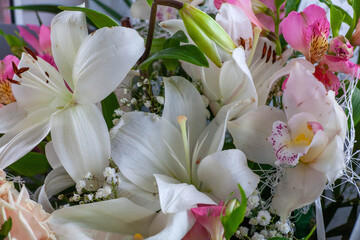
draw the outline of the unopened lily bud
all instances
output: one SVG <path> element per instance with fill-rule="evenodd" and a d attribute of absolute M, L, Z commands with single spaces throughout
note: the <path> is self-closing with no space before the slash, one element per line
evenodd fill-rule
<path fill-rule="evenodd" d="M 188 33 L 192 39 L 205 55 L 219 67 L 221 67 L 222 63 L 221 57 L 219 52 L 224 51 L 228 53 L 232 53 L 236 46 L 232 40 L 222 27 L 212 18 L 208 15 L 195 7 L 188 4 L 184 4 L 182 8 L 178 11 L 181 17 Z"/>
<path fill-rule="evenodd" d="M 233 199 L 231 200 L 230 200 L 228 204 L 226 206 L 225 212 L 225 216 L 229 216 L 233 211 L 239 207 L 240 207 L 241 204 L 240 203 L 237 199 Z"/>
<path fill-rule="evenodd" d="M 356 27 L 355 32 L 354 32 L 350 41 L 351 45 L 356 46 L 360 46 L 360 18 L 359 20 Z"/>
<path fill-rule="evenodd" d="M 252 7 L 252 8 L 255 14 L 266 13 L 264 14 L 269 13 L 271 12 L 272 13 L 271 9 L 262 2 L 258 0 L 253 0 L 251 1 Z"/>
<path fill-rule="evenodd" d="M 329 53 L 337 56 L 338 57 L 345 59 L 350 59 L 353 55 L 353 47 L 350 43 L 344 36 L 340 35 L 331 40 L 330 45 Z"/>

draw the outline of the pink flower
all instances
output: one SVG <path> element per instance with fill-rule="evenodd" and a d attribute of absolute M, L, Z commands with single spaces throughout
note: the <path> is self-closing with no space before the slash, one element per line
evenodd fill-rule
<path fill-rule="evenodd" d="M 323 55 L 327 52 L 328 46 L 328 40 L 330 24 L 326 17 L 326 13 L 325 10 L 318 6 L 314 5 L 311 5 L 306 8 L 300 13 L 293 11 L 282 21 L 280 25 L 280 29 L 287 43 L 295 49 L 301 52 L 310 62 L 315 63 L 319 61 Z"/>
<path fill-rule="evenodd" d="M 29 32 L 26 28 L 19 26 L 18 25 L 19 31 L 19 35 L 35 50 L 37 55 L 49 63 L 56 68 L 56 66 L 53 57 L 51 47 L 51 43 L 50 34 L 51 32 L 49 27 L 44 25 L 38 26 L 30 24 L 26 26 L 37 35 L 38 36 L 36 36 Z"/>
<path fill-rule="evenodd" d="M 348 60 L 349 59 L 353 56 L 353 47 L 350 43 L 344 36 L 340 35 L 331 40 L 330 45 L 329 54 L 334 55 L 341 58 Z"/>
<path fill-rule="evenodd" d="M 250 0 L 214 0 L 214 4 L 217 9 L 221 9 L 220 8 L 223 3 L 228 3 L 234 5 L 235 5 L 241 8 L 252 23 L 257 26 L 263 28 L 261 29 L 266 29 L 266 28 L 258 19 L 255 15 L 255 14 L 252 8 L 252 1 Z"/>
<path fill-rule="evenodd" d="M 0 169 L 0 206 L 2 210 L 2 214 L 0 216 L 0 223 L 3 224 L 10 216 L 12 220 L 12 227 L 10 233 L 11 237 L 15 239 L 28 240 L 32 240 L 39 239 L 43 240 L 56 239 L 54 233 L 50 229 L 46 221 L 51 216 L 42 209 L 42 206 L 31 200 L 25 187 L 22 187 L 20 193 L 15 189 L 13 183 L 6 181 L 4 172 Z"/>
<path fill-rule="evenodd" d="M 263 25 L 264 26 L 268 29 L 273 32 L 275 32 L 275 25 L 274 21 L 272 17 L 264 13 L 256 13 L 256 16 Z M 274 0 L 260 0 L 260 2 L 261 2 L 267 6 L 270 10 L 276 14 L 276 8 L 274 2 Z M 281 5 L 280 10 L 280 19 L 284 18 L 285 14 L 285 2 Z"/>
<path fill-rule="evenodd" d="M 198 208 L 192 208 L 191 210 L 193 214 L 196 219 L 196 222 L 193 227 L 186 235 L 183 240 L 195 240 L 200 239 L 204 240 L 211 239 L 221 240 L 224 239 L 224 229 L 222 225 L 220 217 L 223 209 L 224 209 L 224 202 L 220 202 L 220 205 L 198 204 Z"/>
<path fill-rule="evenodd" d="M 15 97 L 14 97 L 12 92 L 11 85 L 8 79 L 12 79 L 14 75 L 14 73 L 12 65 L 13 61 L 16 65 L 19 63 L 19 59 L 16 57 L 12 55 L 8 55 L 1 61 L 0 62 L 0 106 L 9 104 L 16 101 Z"/>

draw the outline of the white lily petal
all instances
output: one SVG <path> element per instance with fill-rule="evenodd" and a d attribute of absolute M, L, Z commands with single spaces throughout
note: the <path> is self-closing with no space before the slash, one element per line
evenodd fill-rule
<path fill-rule="evenodd" d="M 130 9 L 132 17 L 135 18 L 145 20 L 149 20 L 150 18 L 151 9 L 149 5 L 146 1 L 147 0 L 137 0 L 132 4 Z"/>
<path fill-rule="evenodd" d="M 219 10 L 218 14 L 216 16 L 216 20 L 224 29 L 232 39 L 237 46 L 241 46 L 241 38 L 243 39 L 247 46 L 252 42 L 253 32 L 251 23 L 249 19 L 240 7 L 228 3 L 224 3 Z"/>
<path fill-rule="evenodd" d="M 18 103 L 14 102 L 0 108 L 0 133 L 5 133 L 8 131 L 15 125 L 24 118 L 26 117 L 26 112 L 21 108 L 19 108 Z"/>
<path fill-rule="evenodd" d="M 220 86 L 221 94 L 221 100 L 224 105 L 229 104 L 237 100 L 240 100 L 248 98 L 254 99 L 257 103 L 257 95 L 256 91 L 251 75 L 250 71 L 247 66 L 245 57 L 245 53 L 243 48 L 236 48 L 233 53 L 233 60 L 225 62 L 221 69 L 219 82 Z"/>
<path fill-rule="evenodd" d="M 175 34 L 177 31 L 182 30 L 186 35 L 187 33 L 187 32 L 184 24 L 182 20 L 178 19 L 172 19 L 164 21 L 163 21 L 158 25 L 168 31 L 171 35 Z M 189 39 L 188 37 L 189 41 L 191 41 L 190 37 Z"/>
<path fill-rule="evenodd" d="M 157 191 L 154 185 L 155 180 L 152 174 L 157 173 L 172 176 L 182 181 L 186 181 L 189 179 L 185 167 L 186 165 L 182 139 L 178 130 L 169 122 L 165 119 L 159 119 L 154 115 L 137 112 L 133 112 L 124 114 L 119 123 L 111 131 L 112 157 L 114 161 L 121 170 L 122 174 L 132 182 L 147 191 L 153 193 Z"/>
<path fill-rule="evenodd" d="M 94 105 L 76 105 L 55 114 L 51 117 L 51 134 L 54 148 L 59 159 L 65 169 L 74 180 L 76 182 L 82 179 L 88 171 L 93 174 L 102 180 L 104 168 L 109 165 L 110 151 L 110 138 L 104 118 L 98 108 Z"/>
<path fill-rule="evenodd" d="M 213 153 L 202 160 L 199 166 L 198 171 L 199 182 L 203 182 L 201 186 L 203 191 L 209 190 L 211 194 L 212 194 L 219 199 L 225 201 L 229 195 L 233 192 L 236 198 L 241 199 L 237 184 L 240 184 L 248 197 L 256 188 L 261 178 L 253 172 L 247 165 L 247 158 L 240 150 L 234 149 L 230 150 Z"/>
<path fill-rule="evenodd" d="M 61 74 L 67 82 L 70 88 L 74 90 L 75 82 L 73 81 L 72 74 L 74 63 L 75 57 L 78 51 L 83 40 L 87 37 L 88 33 L 85 15 L 83 12 L 75 11 L 63 11 L 55 16 L 52 20 L 51 25 L 51 39 L 52 51 L 54 58 L 56 64 Z"/>
<path fill-rule="evenodd" d="M 315 201 L 319 197 L 323 191 L 326 183 L 326 178 L 325 174 L 314 169 L 309 165 L 299 163 L 296 167 L 286 169 L 285 175 L 277 186 L 272 202 L 272 205 L 282 220 L 285 220 L 291 212 L 296 209 L 311 203 Z"/>
<path fill-rule="evenodd" d="M 254 54 L 253 59 L 249 67 L 258 94 L 259 100 L 259 105 L 265 105 L 270 91 L 275 83 L 284 75 L 284 66 L 293 52 L 292 48 L 287 49 L 281 56 L 274 57 L 275 44 L 266 38 L 260 37 Z M 263 52 L 264 48 L 266 50 L 265 55 Z"/>
<path fill-rule="evenodd" d="M 57 194 L 71 186 L 75 185 L 75 183 L 72 178 L 68 175 L 64 168 L 60 167 L 53 170 L 47 175 L 45 179 L 44 184 L 41 188 L 38 198 L 38 203 L 41 204 L 46 212 L 50 213 L 54 211 L 54 209 L 51 204 L 49 200 L 50 198 L 56 194 Z"/>
<path fill-rule="evenodd" d="M 310 163 L 311 167 L 325 174 L 330 183 L 331 183 L 341 176 L 346 167 L 344 161 L 345 156 L 343 150 L 344 146 L 343 139 L 337 135 L 334 140 L 330 143 L 328 145 L 321 155 L 314 161 Z"/>
<path fill-rule="evenodd" d="M 276 160 L 275 156 L 273 152 L 272 144 L 266 140 L 272 134 L 272 126 L 274 122 L 278 120 L 281 121 L 286 122 L 286 118 L 284 112 L 279 109 L 271 107 L 265 106 L 261 106 L 254 110 L 249 112 L 245 114 L 241 117 L 235 120 L 228 123 L 228 129 L 234 139 L 234 143 L 237 148 L 244 152 L 248 159 L 257 163 L 274 164 Z"/>
<path fill-rule="evenodd" d="M 164 175 L 158 174 L 154 174 L 158 187 L 161 210 L 164 214 L 171 213 L 177 213 L 182 211 L 189 210 L 194 207 L 198 204 L 216 204 L 210 197 L 203 193 L 197 190 L 194 185 L 190 185 L 185 183 L 181 183 L 173 178 Z"/>
<path fill-rule="evenodd" d="M 149 234 L 151 237 L 145 239 L 150 240 L 168 240 L 170 235 L 172 239 L 182 239 L 195 223 L 195 219 L 191 211 L 183 211 L 178 213 L 170 214 L 166 214 L 159 212 L 154 218 L 150 226 L 149 230 Z"/>
<path fill-rule="evenodd" d="M 111 93 L 118 86 L 138 60 L 144 51 L 144 40 L 135 30 L 123 27 L 115 27 L 111 28 L 102 28 L 89 35 L 82 43 L 75 58 L 72 76 L 75 82 L 74 98 L 79 103 L 86 104 L 99 102 Z"/>
<path fill-rule="evenodd" d="M 165 88 L 165 102 L 164 109 L 162 117 L 165 118 L 177 128 L 178 128 L 180 132 L 180 126 L 178 122 L 178 116 L 186 116 L 187 118 L 186 125 L 189 133 L 190 145 L 190 149 L 194 145 L 199 136 L 206 126 L 206 109 L 200 94 L 196 89 L 189 81 L 182 77 L 177 77 L 176 76 L 169 78 L 164 78 Z"/>
<path fill-rule="evenodd" d="M 19 81 L 21 85 L 12 84 L 12 90 L 19 106 L 30 112 L 32 112 L 45 107 L 49 107 L 56 111 L 57 107 L 61 107 L 67 104 L 71 99 L 71 92 L 66 88 L 65 83 L 62 77 L 56 69 L 40 57 L 38 57 L 36 61 L 30 54 L 23 53 L 20 61 L 18 65 L 18 69 L 25 68 L 30 68 L 21 74 L 21 78 L 15 75 L 13 80 Z"/>
<path fill-rule="evenodd" d="M 143 235 L 147 235 L 147 229 L 154 213 L 154 212 L 141 207 L 133 203 L 129 200 L 125 198 L 119 198 L 110 200 L 82 205 L 67 207 L 54 211 L 49 221 L 52 224 L 61 224 L 74 223 L 80 227 L 123 234 L 132 234 L 139 233 Z"/>
<path fill-rule="evenodd" d="M 46 157 L 49 163 L 53 170 L 57 168 L 62 167 L 62 165 L 55 151 L 52 141 L 51 141 L 46 144 L 45 149 Z"/>
<path fill-rule="evenodd" d="M 145 208 L 153 211 L 157 211 L 160 210 L 160 205 L 158 197 L 155 193 L 155 195 L 151 192 L 146 191 L 136 185 L 132 183 L 119 172 L 118 171 L 117 175 L 121 182 L 118 188 L 117 187 L 117 192 L 118 196 L 125 197 L 136 204 Z"/>
<path fill-rule="evenodd" d="M 4 169 L 32 150 L 35 146 L 43 140 L 50 131 L 50 126 L 49 121 L 51 113 L 48 109 L 42 109 L 30 115 L 18 123 L 14 126 L 4 135 L 0 139 L 0 168 Z"/>

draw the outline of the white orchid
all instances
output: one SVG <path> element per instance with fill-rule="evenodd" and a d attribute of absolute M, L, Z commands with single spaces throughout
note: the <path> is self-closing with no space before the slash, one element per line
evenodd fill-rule
<path fill-rule="evenodd" d="M 333 91 L 326 91 L 325 86 L 313 76 L 315 70 L 312 64 L 302 59 L 291 60 L 277 75 L 282 76 L 289 75 L 285 88 L 283 96 L 284 111 L 270 106 L 261 106 L 255 110 L 247 113 L 238 119 L 228 123 L 228 129 L 233 137 L 236 147 L 244 151 L 248 159 L 259 163 L 286 166 L 285 174 L 277 186 L 272 205 L 284 221 L 291 211 L 313 202 L 320 196 L 327 182 L 331 183 L 341 175 L 345 167 L 343 150 L 347 125 L 347 120 L 344 112 L 335 100 L 335 95 Z"/>
<path fill-rule="evenodd" d="M 11 164 L 31 150 L 51 131 L 52 138 L 55 150 L 63 166 L 73 179 L 78 180 L 76 176 L 84 176 L 88 170 L 97 175 L 101 174 L 106 165 L 98 159 L 110 159 L 110 139 L 103 116 L 95 104 L 107 96 L 115 89 L 130 70 L 144 51 L 143 40 L 135 30 L 121 27 L 101 28 L 88 36 L 86 21 L 84 13 L 64 11 L 53 18 L 51 26 L 51 32 L 52 50 L 58 71 L 48 63 L 32 54 L 23 53 L 18 69 L 22 71 L 14 79 L 19 85 L 13 84 L 12 89 L 17 102 L 6 106 L 0 109 L 0 128 L 5 134 L 0 140 L 0 167 L 4 168 Z"/>
<path fill-rule="evenodd" d="M 220 151 L 223 146 L 227 120 L 230 114 L 223 111 L 206 127 L 206 113 L 204 104 L 200 95 L 193 85 L 183 78 L 179 77 L 173 77 L 165 79 L 165 104 L 163 114 L 161 118 L 153 115 L 139 112 L 126 113 L 118 124 L 111 130 L 112 142 L 112 157 L 122 173 L 128 180 L 144 190 L 159 196 L 160 205 L 162 213 L 158 217 L 178 218 L 178 214 L 186 217 L 177 226 L 184 225 L 173 238 L 182 238 L 195 221 L 190 215 L 184 213 L 199 203 L 212 204 L 224 200 L 233 192 L 240 199 L 236 184 L 240 183 L 247 195 L 251 194 L 259 181 L 259 177 L 248 168 L 245 155 L 239 150 Z M 242 108 L 246 108 L 252 102 L 244 100 Z"/>

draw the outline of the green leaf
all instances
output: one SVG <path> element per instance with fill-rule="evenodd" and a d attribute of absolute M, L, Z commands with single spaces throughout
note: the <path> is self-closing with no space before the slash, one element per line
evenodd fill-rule
<path fill-rule="evenodd" d="M 151 7 L 153 3 L 153 0 L 146 0 L 149 6 Z"/>
<path fill-rule="evenodd" d="M 13 6 L 8 8 L 11 10 L 21 9 L 23 10 L 40 11 L 44 12 L 55 13 L 56 14 L 61 12 L 61 11 L 58 7 L 58 5 L 24 5 L 20 6 Z"/>
<path fill-rule="evenodd" d="M 281 6 L 285 1 L 286 0 L 275 0 L 274 2 L 276 9 L 279 9 Z"/>
<path fill-rule="evenodd" d="M 352 101 L 353 115 L 354 127 L 358 126 L 357 125 L 360 121 L 360 91 L 358 87 L 357 86 L 354 90 L 352 97 Z"/>
<path fill-rule="evenodd" d="M 156 38 L 158 39 L 154 38 L 152 41 L 152 43 L 150 51 L 150 55 L 151 55 L 164 49 L 164 45 L 166 40 L 168 40 L 164 37 L 162 38 Z"/>
<path fill-rule="evenodd" d="M 10 216 L 2 225 L 0 231 L 0 240 L 2 240 L 6 238 L 11 230 L 12 226 L 12 220 Z"/>
<path fill-rule="evenodd" d="M 44 173 L 49 169 L 50 165 L 49 165 L 45 155 L 40 153 L 34 152 L 30 152 L 16 162 L 9 166 L 9 168 L 17 172 L 19 175 L 28 176 L 30 177 L 35 175 Z"/>
<path fill-rule="evenodd" d="M 338 10 L 333 4 L 330 8 L 330 23 L 332 31 L 333 37 L 335 37 L 339 35 L 339 31 L 344 18 L 340 10 Z"/>
<path fill-rule="evenodd" d="M 94 23 L 97 28 L 119 26 L 119 24 L 114 20 L 110 17 L 102 13 L 91 9 L 80 7 L 71 7 L 61 6 L 58 8 L 62 10 L 75 11 L 79 11 L 84 12 L 89 19 Z"/>
<path fill-rule="evenodd" d="M 297 11 L 298 8 L 300 3 L 300 0 L 287 0 L 285 4 L 285 16 L 287 16 L 290 12 L 295 11 Z"/>
<path fill-rule="evenodd" d="M 194 64 L 194 65 L 207 67 L 210 65 L 209 64 L 206 58 L 199 48 L 194 45 L 183 45 L 181 46 L 168 48 L 156 53 L 144 61 L 139 67 L 141 69 L 146 69 L 149 65 L 151 63 L 155 60 L 160 59 L 176 59 L 185 61 Z"/>
<path fill-rule="evenodd" d="M 173 36 L 172 34 L 171 38 L 179 40 L 180 42 L 189 43 L 189 41 L 185 33 L 181 30 L 177 31 Z"/>
<path fill-rule="evenodd" d="M 340 7 L 337 6 L 333 4 L 332 3 L 330 0 L 318 0 L 323 3 L 325 3 L 330 9 L 332 5 L 333 6 L 338 10 L 341 11 L 341 12 L 343 16 L 343 22 L 344 22 L 351 27 L 353 22 L 353 20 L 347 12 Z"/>
<path fill-rule="evenodd" d="M 353 28 L 354 30 L 356 26 L 360 17 L 360 1 L 358 0 L 357 1 L 353 1 L 353 2 L 352 6 L 354 11 L 353 20 Z"/>
<path fill-rule="evenodd" d="M 110 130 L 114 125 L 112 121 L 114 119 L 113 115 L 115 110 L 119 108 L 120 108 L 120 106 L 116 96 L 114 92 L 101 101 L 101 103 L 103 115 L 105 119 L 108 129 Z"/>
<path fill-rule="evenodd" d="M 309 240 L 311 236 L 312 236 L 316 229 L 316 225 L 315 225 L 307 236 L 301 239 L 302 240 Z"/>
<path fill-rule="evenodd" d="M 122 16 L 118 13 L 115 11 L 110 7 L 98 0 L 93 0 L 93 1 L 107 12 L 113 17 L 118 20 L 120 21 L 122 18 Z"/>
<path fill-rule="evenodd" d="M 231 237 L 236 231 L 242 222 L 243 222 L 245 215 L 247 203 L 246 195 L 239 183 L 238 186 L 241 196 L 241 205 L 237 208 L 231 212 L 232 213 L 228 216 L 222 216 L 221 219 L 224 229 L 225 232 L 224 235 L 226 239 L 230 239 Z"/>

